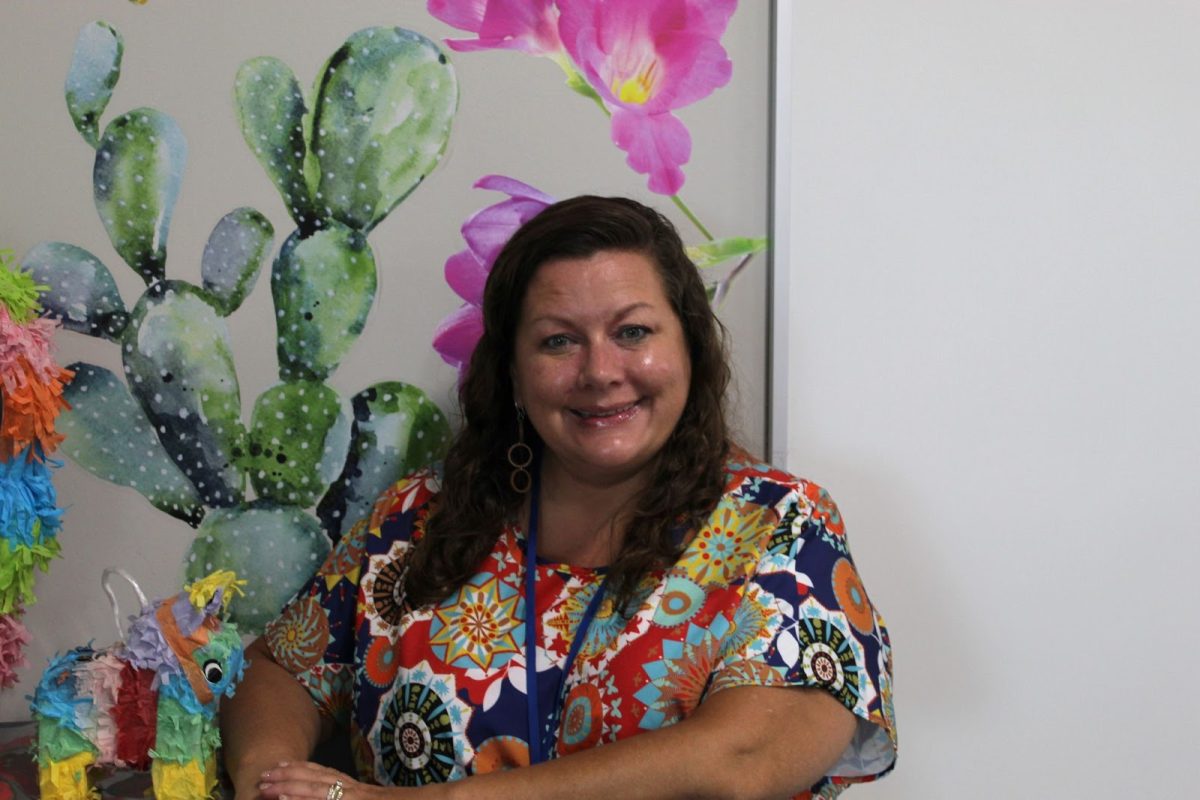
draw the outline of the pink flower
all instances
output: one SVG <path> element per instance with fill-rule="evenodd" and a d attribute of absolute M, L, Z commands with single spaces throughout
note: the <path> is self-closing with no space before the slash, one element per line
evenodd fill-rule
<path fill-rule="evenodd" d="M 559 14 L 553 0 L 428 0 L 427 9 L 431 15 L 453 27 L 478 34 L 478 39 L 446 39 L 446 44 L 455 50 L 464 52 L 488 49 L 512 49 L 535 55 L 553 56 L 562 52 L 557 23 Z"/>
<path fill-rule="evenodd" d="M 434 333 L 433 346 L 445 361 L 459 370 L 461 380 L 476 344 L 483 333 L 482 304 L 484 285 L 497 255 L 518 228 L 554 202 L 553 198 L 517 180 L 497 175 L 488 175 L 476 182 L 474 187 L 505 192 L 509 198 L 473 213 L 464 223 L 461 229 L 467 248 L 451 256 L 445 263 L 445 280 L 466 303 L 442 321 Z"/>
<path fill-rule="evenodd" d="M 681 166 L 690 159 L 691 141 L 687 128 L 671 112 L 703 98 L 729 82 L 733 66 L 720 42 L 737 0 L 557 0 L 560 9 L 559 34 L 567 52 L 612 113 L 612 135 L 615 144 L 627 153 L 627 164 L 637 172 L 649 175 L 648 188 L 655 193 L 674 195 L 685 181 Z"/>
<path fill-rule="evenodd" d="M 9 688 L 17 683 L 15 669 L 29 665 L 24 656 L 22 648 L 30 642 L 30 636 L 28 631 L 15 615 L 0 615 L 0 689 Z"/>

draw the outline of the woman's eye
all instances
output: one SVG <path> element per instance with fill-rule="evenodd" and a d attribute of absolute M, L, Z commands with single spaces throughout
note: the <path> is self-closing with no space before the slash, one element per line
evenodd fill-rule
<path fill-rule="evenodd" d="M 632 326 L 626 326 L 620 329 L 619 334 L 619 338 L 624 341 L 635 342 L 644 339 L 650 332 L 646 326 L 634 325 Z"/>
<path fill-rule="evenodd" d="M 561 349 L 567 346 L 570 342 L 569 338 L 565 335 L 561 334 L 555 334 L 543 340 L 543 346 L 548 349 L 554 350 Z"/>

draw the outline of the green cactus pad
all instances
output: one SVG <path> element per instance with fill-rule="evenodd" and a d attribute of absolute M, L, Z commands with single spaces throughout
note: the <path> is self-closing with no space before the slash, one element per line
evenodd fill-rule
<path fill-rule="evenodd" d="M 79 33 L 64 89 L 67 107 L 77 130 L 93 148 L 99 146 L 99 119 L 110 101 L 113 90 L 119 78 L 123 51 L 123 42 L 119 32 L 105 22 L 95 21 L 83 27 Z"/>
<path fill-rule="evenodd" d="M 50 287 L 39 299 L 48 317 L 61 320 L 64 328 L 77 332 L 116 341 L 127 324 L 129 316 L 112 275 L 101 261 L 85 249 L 63 242 L 43 242 L 34 246 L 22 259 L 22 265 L 29 270 L 35 281 Z"/>
<path fill-rule="evenodd" d="M 444 413 L 418 388 L 398 381 L 388 381 L 373 385 L 353 397 L 354 422 L 351 447 L 342 473 L 318 506 L 317 513 L 327 531 L 335 541 L 358 520 L 369 514 L 376 498 L 389 486 L 404 475 L 441 458 L 449 442 L 450 428 Z"/>
<path fill-rule="evenodd" d="M 254 286 L 266 255 L 270 252 L 274 234 L 273 226 L 262 214 L 251 208 L 238 208 L 221 218 L 211 234 L 203 251 L 201 267 L 203 288 L 213 297 L 224 315 L 228 315 L 237 309 Z"/>
<path fill-rule="evenodd" d="M 204 509 L 196 489 L 184 476 L 156 437 L 151 425 L 122 381 L 107 369 L 84 362 L 76 362 L 67 367 L 76 375 L 63 394 L 72 407 L 59 416 L 56 423 L 58 431 L 66 435 L 61 450 L 90 473 L 110 482 L 135 489 L 160 510 L 193 526 L 199 525 L 204 516 Z"/>
<path fill-rule="evenodd" d="M 251 579 L 243 595 L 230 605 L 230 618 L 242 633 L 260 633 L 267 622 L 275 618 L 283 604 L 291 598 L 314 573 L 330 550 L 330 544 L 313 516 L 294 506 L 283 506 L 264 499 L 235 508 L 215 510 L 206 518 L 189 550 L 185 569 L 187 581 L 194 581 L 218 569 L 232 570 Z"/>
<path fill-rule="evenodd" d="M 285 241 L 273 266 L 271 286 L 276 312 L 279 377 L 285 381 L 303 380 L 322 381 L 330 375 L 349 351 L 362 331 L 375 296 L 376 270 L 373 254 L 363 234 L 332 221 L 329 227 L 304 238 L 299 230 Z"/>
<path fill-rule="evenodd" d="M 96 208 L 116 251 L 149 284 L 163 278 L 168 233 L 186 159 L 186 142 L 180 129 L 172 118 L 155 109 L 141 108 L 116 118 L 107 127 L 96 154 L 93 176 L 93 189 Z"/>
<path fill-rule="evenodd" d="M 313 505 L 339 474 L 345 462 L 350 443 L 351 420 L 350 405 L 342 399 L 334 389 L 322 383 L 296 382 L 277 385 L 264 392 L 256 401 L 247 438 L 247 451 L 240 460 L 245 467 L 257 496 L 282 503 L 307 507 Z"/>
<path fill-rule="evenodd" d="M 122 343 L 122 355 L 130 386 L 166 449 L 209 506 L 226 507 L 242 503 L 244 476 L 235 463 L 234 453 L 244 445 L 239 388 L 226 323 L 204 291 L 183 282 L 163 281 L 150 288 L 136 305 Z"/>
<path fill-rule="evenodd" d="M 311 193 L 305 178 L 305 165 L 307 150 L 304 120 L 307 110 L 302 91 L 291 69 L 279 59 L 268 57 L 259 57 L 246 62 L 239 68 L 235 83 L 235 99 L 243 136 L 281 195 L 292 218 L 302 230 L 311 231 L 321 226 L 312 209 Z"/>
<path fill-rule="evenodd" d="M 371 230 L 427 176 L 440 160 L 447 143 L 458 97 L 457 79 L 448 59 L 434 42 L 416 33 L 400 28 L 373 27 L 355 33 L 331 56 L 318 80 L 313 114 L 311 152 L 316 155 L 320 170 L 315 201 L 325 215 L 364 232 Z"/>

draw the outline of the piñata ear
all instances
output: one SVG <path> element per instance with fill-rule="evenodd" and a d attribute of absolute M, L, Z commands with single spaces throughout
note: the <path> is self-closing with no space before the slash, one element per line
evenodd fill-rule
<path fill-rule="evenodd" d="M 238 579 L 236 573 L 228 570 L 218 570 L 200 579 L 185 587 L 192 605 L 208 614 L 213 615 L 223 612 L 234 595 L 242 592 L 242 588 L 248 581 Z"/>

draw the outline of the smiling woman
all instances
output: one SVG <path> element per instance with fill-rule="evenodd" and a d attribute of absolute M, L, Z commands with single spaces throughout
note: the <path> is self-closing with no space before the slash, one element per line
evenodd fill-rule
<path fill-rule="evenodd" d="M 690 361 L 681 325 L 669 303 L 653 263 L 641 252 L 603 251 L 586 258 L 558 260 L 542 265 L 531 283 L 523 305 L 513 360 L 514 393 L 517 406 L 524 409 L 544 444 L 543 478 L 566 477 L 586 483 L 644 482 L 648 463 L 663 448 L 684 410 L 690 381 Z"/>
<path fill-rule="evenodd" d="M 551 205 L 522 226 L 497 256 L 483 295 L 484 332 L 470 361 L 460 392 L 464 422 L 439 475 L 424 471 L 403 481 L 381 498 L 373 515 L 346 535 L 314 579 L 254 648 L 259 656 L 224 716 L 228 762 L 241 796 L 358 800 L 424 790 L 427 796 L 608 798 L 618 786 L 622 797 L 833 797 L 848 783 L 871 780 L 891 769 L 895 756 L 888 635 L 852 563 L 837 508 L 819 487 L 755 461 L 728 438 L 724 406 L 729 375 L 722 328 L 674 228 L 658 213 L 629 199 L 581 197 Z M 346 716 L 361 780 L 305 761 L 325 723 Z M 299 659 L 294 631 L 310 632 Z"/>

